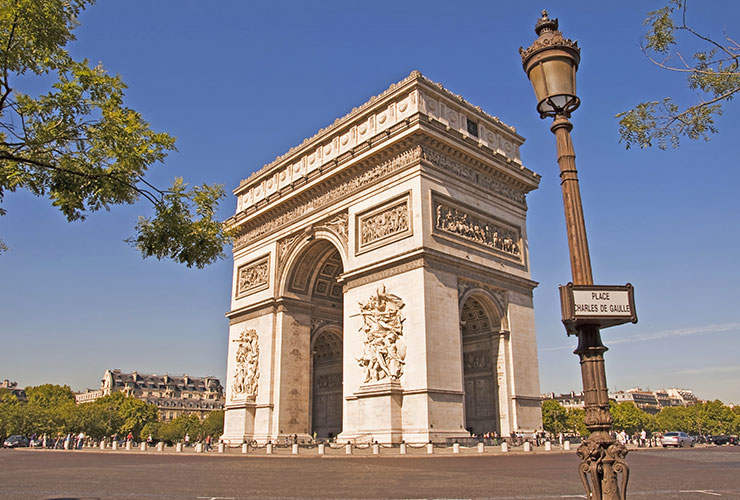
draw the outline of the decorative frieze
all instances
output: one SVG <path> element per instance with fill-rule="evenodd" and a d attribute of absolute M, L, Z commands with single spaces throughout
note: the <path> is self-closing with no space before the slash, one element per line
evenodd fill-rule
<path fill-rule="evenodd" d="M 253 399 L 257 396 L 259 375 L 259 340 L 256 330 L 252 329 L 245 329 L 241 334 L 239 338 L 232 341 L 238 343 L 235 359 L 235 370 L 232 382 L 232 399 L 242 398 Z"/>
<path fill-rule="evenodd" d="M 386 379 L 390 381 L 398 380 L 403 374 L 406 352 L 406 346 L 403 340 L 403 326 L 404 318 L 401 311 L 406 304 L 397 296 L 386 292 L 384 285 L 364 303 L 360 302 L 360 314 L 363 318 L 363 324 L 359 331 L 364 335 L 364 346 L 362 356 L 356 360 L 365 372 L 364 383 L 372 383 L 382 381 Z"/>
<path fill-rule="evenodd" d="M 269 286 L 269 254 L 238 267 L 237 274 L 237 289 L 236 298 L 240 298 L 264 289 Z"/>
<path fill-rule="evenodd" d="M 442 199 L 434 198 L 434 228 L 435 232 L 447 235 L 477 244 L 521 261 L 521 238 L 519 230 L 514 227 L 476 213 L 470 209 L 461 207 Z"/>
<path fill-rule="evenodd" d="M 322 226 L 327 227 L 338 235 L 342 241 L 343 245 L 347 248 L 348 230 L 348 214 L 345 212 L 332 217 L 322 224 Z"/>
<path fill-rule="evenodd" d="M 358 229 L 357 246 L 357 253 L 359 253 L 388 244 L 411 235 L 412 231 L 410 203 L 410 195 L 407 193 L 398 198 L 358 215 L 356 225 Z"/>
<path fill-rule="evenodd" d="M 357 174 L 317 195 L 308 202 L 295 207 L 282 213 L 276 214 L 268 220 L 255 225 L 242 233 L 236 239 L 234 245 L 236 251 L 259 238 L 263 235 L 295 221 L 306 214 L 320 210 L 346 196 L 355 193 L 376 182 L 420 160 L 422 156 L 421 146 L 415 146 L 394 157 L 369 168 L 358 170 Z"/>
<path fill-rule="evenodd" d="M 480 350 L 476 351 L 463 353 L 463 362 L 465 371 L 481 371 L 489 369 L 491 365 L 491 354 L 490 350 Z"/>
<path fill-rule="evenodd" d="M 525 193 L 515 189 L 501 181 L 485 173 L 455 160 L 433 149 L 424 147 L 422 155 L 424 160 L 474 184 L 490 192 L 522 205 L 526 204 Z"/>

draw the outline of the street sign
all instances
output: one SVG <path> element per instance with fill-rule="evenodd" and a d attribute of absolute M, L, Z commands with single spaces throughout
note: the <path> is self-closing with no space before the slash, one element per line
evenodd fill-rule
<path fill-rule="evenodd" d="M 601 329 L 626 323 L 637 323 L 637 319 L 634 298 L 634 287 L 630 284 L 619 286 L 597 285 L 575 285 L 570 283 L 559 287 L 560 291 L 562 314 L 562 320 L 568 334 L 576 334 L 578 325 L 598 325 Z"/>

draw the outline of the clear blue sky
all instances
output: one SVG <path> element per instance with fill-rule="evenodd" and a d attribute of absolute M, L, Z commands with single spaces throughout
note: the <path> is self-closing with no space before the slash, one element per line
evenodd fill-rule
<path fill-rule="evenodd" d="M 604 330 L 609 388 L 680 386 L 694 389 L 699 397 L 740 403 L 740 287 L 739 160 L 740 102 L 730 102 L 710 143 L 683 141 L 679 150 L 627 150 L 618 143 L 616 114 L 646 99 L 691 97 L 680 76 L 655 68 L 639 50 L 644 14 L 663 5 L 663 1 L 477 2 L 407 1 L 223 2 L 127 0 L 99 2 L 84 13 L 71 50 L 75 57 L 99 61 L 128 84 L 127 104 L 141 112 L 154 128 L 176 135 L 178 151 L 152 170 L 150 180 L 165 187 L 178 174 L 191 183 L 224 183 L 229 193 L 244 177 L 416 69 L 514 127 L 528 140 L 521 151 L 524 164 L 542 175 L 541 187 L 528 196 L 532 278 L 540 283 L 535 296 L 541 391 L 579 390 L 581 382 L 574 338 L 566 338 L 560 319 L 557 285 L 571 280 L 553 135 L 536 113 L 533 94 L 521 66 L 518 48 L 534 41 L 533 25 L 545 6 L 567 37 L 578 40 L 583 52 L 577 81 L 583 106 L 573 115 L 573 132 L 596 283 L 635 285 L 639 323 Z M 0 236 L 12 249 L 0 257 L 0 376 L 28 386 L 53 381 L 79 390 L 97 386 L 105 368 L 225 377 L 227 324 L 232 266 L 228 258 L 202 271 L 142 257 L 122 241 L 132 235 L 137 215 L 152 213 L 146 202 L 91 215 L 86 222 L 69 224 L 46 200 L 18 192 L 5 197 L 6 216 L 0 218 Z M 702 30 L 720 37 L 724 28 L 739 38 L 740 3 L 730 0 L 707 3 L 690 0 L 689 20 Z M 233 214 L 235 199 L 230 195 L 219 214 L 224 219 Z"/>

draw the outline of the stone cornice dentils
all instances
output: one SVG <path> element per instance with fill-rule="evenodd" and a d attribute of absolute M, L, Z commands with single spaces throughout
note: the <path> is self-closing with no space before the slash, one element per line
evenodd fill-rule
<path fill-rule="evenodd" d="M 505 136 L 510 140 L 521 145 L 525 140 L 516 133 L 515 129 L 505 124 L 498 119 L 486 113 L 480 108 L 469 103 L 461 97 L 452 93 L 441 85 L 426 78 L 418 71 L 414 71 L 406 78 L 400 82 L 392 85 L 385 91 L 336 121 L 331 125 L 321 130 L 311 138 L 306 139 L 299 145 L 290 149 L 286 154 L 279 156 L 273 161 L 252 174 L 246 179 L 241 181 L 239 187 L 233 191 L 236 195 L 241 194 L 247 187 L 267 178 L 301 155 L 309 152 L 310 148 L 315 147 L 334 133 L 339 131 L 342 125 L 349 125 L 350 121 L 358 121 L 385 102 L 390 101 L 410 88 L 415 84 L 422 84 L 434 93 L 441 93 L 471 114 L 484 119 L 496 132 Z"/>

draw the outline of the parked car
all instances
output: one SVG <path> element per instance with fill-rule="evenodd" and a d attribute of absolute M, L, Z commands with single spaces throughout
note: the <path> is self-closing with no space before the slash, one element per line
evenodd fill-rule
<path fill-rule="evenodd" d="M 12 435 L 6 439 L 3 443 L 3 448 L 29 447 L 29 443 L 28 439 L 22 435 Z"/>
<path fill-rule="evenodd" d="M 661 439 L 661 443 L 663 447 L 674 446 L 678 448 L 679 447 L 689 446 L 693 447 L 695 443 L 693 439 L 689 436 L 683 432 L 666 432 Z"/>
<path fill-rule="evenodd" d="M 716 445 L 722 445 L 726 444 L 733 445 L 737 445 L 739 444 L 737 436 L 723 435 L 719 435 L 717 436 L 710 436 L 708 441 Z"/>

